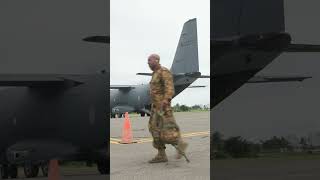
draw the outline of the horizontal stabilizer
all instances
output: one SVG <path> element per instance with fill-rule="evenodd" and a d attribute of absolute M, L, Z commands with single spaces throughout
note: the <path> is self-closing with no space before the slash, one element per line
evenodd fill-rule
<path fill-rule="evenodd" d="M 0 86 L 29 87 L 51 87 L 49 88 L 56 87 L 73 87 L 82 84 L 82 82 L 77 81 L 62 77 L 63 76 L 49 75 L 18 75 L 0 74 Z"/>
<path fill-rule="evenodd" d="M 198 78 L 210 78 L 210 76 L 208 75 L 201 75 L 201 73 L 199 72 L 193 72 L 191 73 L 183 73 L 173 74 L 174 77 L 179 77 L 184 76 Z M 152 76 L 152 73 L 137 73 L 137 75 Z"/>
<path fill-rule="evenodd" d="M 300 44 L 290 44 L 286 50 L 284 51 L 287 52 L 320 52 L 320 45 L 316 45 Z"/>
<path fill-rule="evenodd" d="M 134 86 L 128 85 L 110 85 L 110 89 L 116 89 L 126 91 L 128 91 L 135 88 Z"/>
<path fill-rule="evenodd" d="M 148 76 L 152 76 L 152 73 L 138 73 L 135 75 L 141 75 Z"/>
<path fill-rule="evenodd" d="M 278 82 L 291 82 L 300 81 L 300 82 L 310 78 L 312 77 L 292 76 L 255 76 L 249 80 L 248 81 L 247 83 L 261 83 Z"/>
<path fill-rule="evenodd" d="M 187 88 L 203 88 L 207 86 L 205 86 L 190 86 Z"/>
<path fill-rule="evenodd" d="M 110 37 L 108 36 L 90 36 L 85 38 L 82 40 L 89 42 L 104 43 L 110 43 Z"/>
<path fill-rule="evenodd" d="M 206 75 L 201 75 L 201 73 L 199 72 L 194 72 L 190 73 L 184 73 L 174 74 L 175 77 L 179 77 L 183 76 L 187 77 L 200 78 L 210 78 L 210 76 Z"/>
<path fill-rule="evenodd" d="M 210 78 L 210 75 L 200 75 L 202 76 L 198 77 L 199 78 Z"/>

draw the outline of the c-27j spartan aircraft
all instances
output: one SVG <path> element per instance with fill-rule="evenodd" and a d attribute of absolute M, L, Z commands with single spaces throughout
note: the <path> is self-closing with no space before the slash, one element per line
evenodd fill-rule
<path fill-rule="evenodd" d="M 292 44 L 292 39 L 289 33 L 285 31 L 284 0 L 259 0 L 255 1 L 249 0 L 213 0 L 211 3 L 210 45 L 211 59 L 211 86 L 214 90 L 211 94 L 211 109 L 217 105 L 244 84 L 249 83 L 283 82 L 290 81 L 301 81 L 311 77 L 291 76 L 256 76 L 254 75 L 263 69 L 283 52 L 320 52 L 320 45 Z"/>
<path fill-rule="evenodd" d="M 175 93 L 174 97 L 180 93 L 187 88 L 193 88 L 206 87 L 204 86 L 189 86 L 199 78 L 209 78 L 210 76 L 206 75 L 202 75 L 199 71 L 198 47 L 197 28 L 197 21 L 195 18 L 187 21 L 184 24 L 177 47 L 173 62 L 170 70 L 173 76 L 173 78 Z M 141 114 L 141 116 L 150 115 L 151 102 L 149 92 L 149 84 L 143 84 L 141 85 L 110 85 L 110 109 L 111 117 L 115 117 L 117 115 L 122 115 L 126 112 L 136 112 Z M 109 38 L 105 36 L 92 36 L 84 39 L 86 41 L 92 42 L 107 43 L 109 40 Z M 152 76 L 152 73 L 136 73 L 139 75 Z"/>

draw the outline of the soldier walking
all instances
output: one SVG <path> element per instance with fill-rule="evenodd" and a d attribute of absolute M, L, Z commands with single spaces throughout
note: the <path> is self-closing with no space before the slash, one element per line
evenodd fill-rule
<path fill-rule="evenodd" d="M 166 162 L 168 161 L 165 150 L 166 148 L 165 144 L 161 138 L 161 131 L 164 124 L 174 124 L 176 129 L 177 137 L 177 147 L 181 152 L 177 151 L 176 159 L 180 159 L 182 151 L 184 154 L 186 147 L 187 149 L 188 144 L 182 140 L 179 128 L 174 119 L 171 104 L 171 100 L 174 95 L 174 87 L 173 78 L 171 72 L 166 68 L 161 66 L 159 62 L 160 60 L 160 56 L 156 54 L 151 54 L 148 58 L 148 64 L 150 68 L 153 72 L 152 74 L 152 78 L 150 82 L 150 94 L 152 106 L 151 107 L 151 113 L 149 122 L 148 126 L 151 134 L 153 138 L 153 147 L 157 149 L 158 153 L 154 158 L 149 161 L 149 163 L 155 163 Z"/>

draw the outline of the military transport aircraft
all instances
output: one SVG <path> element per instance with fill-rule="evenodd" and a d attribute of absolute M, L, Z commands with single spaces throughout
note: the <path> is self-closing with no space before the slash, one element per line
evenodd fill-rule
<path fill-rule="evenodd" d="M 249 80 L 257 73 L 278 57 L 282 52 L 320 52 L 320 45 L 293 44 L 292 39 L 289 33 L 285 32 L 284 7 L 284 0 L 261 0 L 257 1 L 245 0 L 213 0 L 211 3 L 211 15 L 210 34 L 211 38 L 210 42 L 211 62 L 211 82 L 213 90 L 210 105 L 211 109 L 226 98 Z M 295 81 L 300 81 L 311 77 L 287 76 L 278 77 L 270 76 L 268 77 L 260 77 L 251 82 L 272 82 Z"/>
<path fill-rule="evenodd" d="M 182 92 L 185 88 L 191 88 L 206 87 L 204 86 L 190 86 L 193 82 L 199 78 L 209 78 L 211 76 L 203 75 L 199 72 L 198 51 L 197 28 L 197 23 L 196 19 L 192 19 L 184 23 L 183 28 L 177 48 L 173 63 L 170 70 L 173 74 L 175 90 L 175 96 Z M 141 116 L 150 115 L 150 110 L 151 104 L 149 94 L 149 84 L 142 85 L 110 85 L 110 103 L 111 117 L 115 117 L 117 113 L 120 116 L 127 112 L 137 112 L 141 114 Z M 109 39 L 108 37 L 100 36 L 94 36 L 83 39 L 86 41 L 107 43 Z M 137 75 L 142 75 L 151 76 L 151 73 L 137 73 Z"/>
<path fill-rule="evenodd" d="M 172 66 L 170 70 L 172 74 L 175 88 L 175 97 L 185 89 L 189 87 L 204 87 L 202 86 L 190 86 L 193 82 L 199 78 L 208 78 L 211 76 L 204 76 L 199 72 L 198 51 L 197 28 L 197 23 L 196 19 L 191 19 L 184 24 L 176 51 Z M 141 114 L 141 116 L 145 116 L 145 114 L 150 114 L 150 110 L 151 104 L 149 93 L 149 84 L 145 84 L 143 85 L 111 85 L 110 88 L 110 99 L 111 117 L 114 117 L 116 113 L 122 114 L 125 112 L 137 112 Z M 137 73 L 138 75 L 142 75 L 151 76 L 151 73 Z"/>
<path fill-rule="evenodd" d="M 175 92 L 175 96 L 182 92 L 185 88 L 190 88 L 205 87 L 203 86 L 190 86 L 193 82 L 199 78 L 207 78 L 211 77 L 202 75 L 199 71 L 198 48 L 196 19 L 191 19 L 184 24 L 171 69 L 174 78 Z M 149 84 L 142 85 L 110 85 L 110 99 L 111 117 L 115 117 L 117 114 L 122 116 L 124 112 L 137 112 L 141 114 L 141 116 L 149 115 L 150 109 Z M 267 76 L 255 76 L 246 82 L 249 83 L 279 82 L 297 81 L 301 81 L 309 77 Z M 84 39 L 86 41 L 104 43 L 109 43 L 109 37 L 103 36 L 92 36 Z M 144 75 L 151 76 L 151 73 L 136 73 L 139 75 Z"/>
<path fill-rule="evenodd" d="M 0 2 L 0 18 L 2 23 L 0 33 L 1 40 L 0 45 L 0 87 L 0 155 L 1 175 L 3 179 L 17 177 L 17 166 L 32 163 L 37 164 L 25 167 L 26 176 L 33 177 L 37 175 L 39 169 L 38 165 L 51 159 L 95 161 L 101 174 L 109 173 L 108 148 L 109 137 L 107 115 L 108 111 L 109 93 L 105 90 L 109 83 L 109 75 L 104 69 L 110 69 L 107 65 L 109 48 L 105 46 L 101 47 L 93 47 L 82 41 L 81 38 L 91 33 L 93 29 L 99 32 L 107 32 L 109 24 L 106 20 L 109 12 L 108 1 L 82 2 L 71 0 L 67 2 L 62 0 L 52 1 L 35 0 L 27 1 L 15 1 L 5 0 Z M 98 52 L 97 60 L 84 58 L 91 55 Z M 85 13 L 89 8 L 98 13 L 94 14 Z M 73 13 L 69 16 L 71 6 Z"/>

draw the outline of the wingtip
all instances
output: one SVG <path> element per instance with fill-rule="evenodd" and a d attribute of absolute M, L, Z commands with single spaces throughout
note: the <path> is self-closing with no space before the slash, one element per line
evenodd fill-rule
<path fill-rule="evenodd" d="M 81 40 L 88 42 L 104 43 L 110 43 L 110 37 L 108 36 L 89 36 L 84 38 Z"/>

